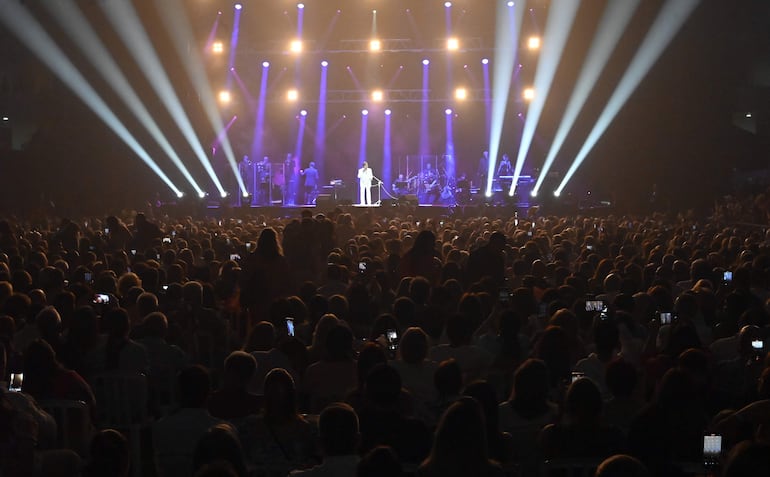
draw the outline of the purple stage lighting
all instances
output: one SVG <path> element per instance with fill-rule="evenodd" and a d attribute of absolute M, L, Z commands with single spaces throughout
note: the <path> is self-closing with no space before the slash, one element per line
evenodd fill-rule
<path fill-rule="evenodd" d="M 428 66 L 430 64 L 430 60 L 427 59 L 423 59 L 422 62 L 423 65 Z"/>
<path fill-rule="evenodd" d="M 452 109 L 447 108 L 445 111 L 445 114 L 448 116 L 452 114 L 453 113 Z"/>
<path fill-rule="evenodd" d="M 321 66 L 325 68 L 326 67 L 328 67 L 329 62 L 325 60 L 321 62 Z"/>
<path fill-rule="evenodd" d="M 243 7 L 244 6 L 240 3 L 236 3 L 234 6 L 235 9 L 237 10 L 241 10 Z"/>
<path fill-rule="evenodd" d="M 297 3 L 297 8 L 300 9 L 300 10 L 305 8 L 305 5 L 303 3 L 299 3 L 298 5 Z"/>
<path fill-rule="evenodd" d="M 361 113 L 363 116 L 367 116 L 369 113 L 370 112 L 366 109 L 363 109 Z"/>
<path fill-rule="evenodd" d="M 268 61 L 264 61 L 262 64 L 263 68 L 268 68 L 270 67 L 270 63 Z"/>
<path fill-rule="evenodd" d="M 304 117 L 307 116 L 308 113 L 306 109 L 305 111 L 304 109 L 300 111 L 300 115 Z"/>
<path fill-rule="evenodd" d="M 482 59 L 481 61 L 483 65 L 487 65 L 489 62 L 490 61 L 486 58 Z"/>
<path fill-rule="evenodd" d="M 392 113 L 391 109 L 386 109 L 384 112 L 384 113 L 386 116 L 390 116 Z"/>

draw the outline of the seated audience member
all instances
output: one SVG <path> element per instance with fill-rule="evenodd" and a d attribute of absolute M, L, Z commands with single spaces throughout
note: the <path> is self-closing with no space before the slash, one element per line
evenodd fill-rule
<path fill-rule="evenodd" d="M 568 337 L 564 329 L 558 326 L 549 325 L 542 333 L 536 343 L 531 357 L 541 360 L 545 363 L 548 371 L 549 387 L 549 394 L 556 400 L 560 400 L 563 392 L 563 387 L 569 378 L 573 364 L 570 357 Z"/>
<path fill-rule="evenodd" d="M 702 460 L 703 433 L 706 426 L 706 420 L 700 407 L 691 378 L 686 372 L 673 367 L 664 375 L 654 400 L 641 411 L 632 422 L 628 437 L 630 453 L 641 460 L 654 475 L 669 475 L 675 462 L 693 462 Z"/>
<path fill-rule="evenodd" d="M 252 377 L 249 386 L 249 391 L 256 394 L 261 394 L 266 375 L 273 369 L 279 368 L 286 369 L 296 381 L 297 378 L 292 369 L 290 360 L 283 352 L 275 347 L 276 341 L 276 335 L 275 328 L 271 322 L 263 321 L 256 324 L 250 333 L 243 350 L 251 354 L 256 359 L 256 371 Z"/>
<path fill-rule="evenodd" d="M 100 335 L 99 319 L 94 310 L 89 305 L 76 310 L 72 317 L 66 339 L 63 343 L 59 357 L 63 364 L 79 373 L 87 379 L 102 369 L 104 364 L 103 349 L 105 337 Z"/>
<path fill-rule="evenodd" d="M 116 308 L 106 312 L 103 318 L 103 329 L 107 331 L 107 340 L 104 346 L 104 370 L 109 371 L 119 371 L 129 373 L 146 373 L 150 366 L 147 350 L 140 344 L 129 338 L 130 330 L 130 323 L 128 313 L 123 308 Z"/>
<path fill-rule="evenodd" d="M 248 475 L 242 447 L 237 435 L 230 426 L 222 425 L 215 425 L 208 430 L 200 439 L 195 448 L 193 456 L 193 468 L 195 475 L 208 464 L 219 462 L 225 462 L 229 464 L 235 472 L 238 477 L 247 477 Z"/>
<path fill-rule="evenodd" d="M 453 358 L 440 363 L 433 377 L 433 381 L 436 392 L 436 400 L 428 405 L 431 418 L 427 423 L 434 427 L 440 417 L 451 404 L 461 397 L 460 393 L 463 385 L 462 376 L 462 371 L 458 363 Z"/>
<path fill-rule="evenodd" d="M 328 333 L 332 328 L 340 323 L 335 315 L 327 313 L 322 316 L 316 324 L 312 336 L 312 340 L 311 344 L 308 348 L 309 362 L 313 363 L 321 361 L 326 355 L 327 351 L 326 346 L 326 340 Z"/>
<path fill-rule="evenodd" d="M 452 358 L 456 360 L 463 372 L 464 382 L 468 382 L 485 376 L 489 367 L 492 363 L 492 357 L 485 351 L 477 346 L 471 344 L 474 331 L 472 320 L 467 316 L 456 312 L 448 318 L 446 325 L 446 333 L 449 340 L 449 344 L 435 346 L 429 350 L 429 358 L 437 363 Z"/>
<path fill-rule="evenodd" d="M 123 434 L 113 429 L 106 429 L 98 432 L 92 437 L 90 448 L 90 458 L 83 471 L 83 477 L 100 477 L 104 476 L 127 477 L 131 466 L 131 455 L 128 442 Z M 135 462 L 134 465 L 141 465 L 141 463 Z"/>
<path fill-rule="evenodd" d="M 638 374 L 636 368 L 630 363 L 621 358 L 616 358 L 607 365 L 605 375 L 606 383 L 611 396 L 604 406 L 604 421 L 609 425 L 616 426 L 627 436 L 633 420 L 643 407 L 644 403 L 637 391 Z"/>
<path fill-rule="evenodd" d="M 192 474 L 193 454 L 198 441 L 211 427 L 225 422 L 210 415 L 207 408 L 211 385 L 209 375 L 205 368 L 198 366 L 191 366 L 180 371 L 177 379 L 179 404 L 180 408 L 176 413 L 162 418 L 153 424 L 152 433 L 153 445 L 158 475 L 162 477 L 169 477 L 176 476 L 185 477 Z"/>
<path fill-rule="evenodd" d="M 274 369 L 265 377 L 263 412 L 259 415 L 249 416 L 241 427 L 240 431 L 245 453 L 252 464 L 284 465 L 288 467 L 306 464 L 316 455 L 312 426 L 297 411 L 297 395 L 292 377 L 284 369 Z"/>
<path fill-rule="evenodd" d="M 387 356 L 385 351 L 381 345 L 373 342 L 367 342 L 359 352 L 356 363 L 357 367 L 357 387 L 348 394 L 345 401 L 353 407 L 359 415 L 365 399 L 364 390 L 367 375 L 372 369 L 378 365 L 387 363 Z"/>
<path fill-rule="evenodd" d="M 495 389 L 490 383 L 483 381 L 475 381 L 466 387 L 462 395 L 474 398 L 481 405 L 485 420 L 485 425 L 490 458 L 502 464 L 509 463 L 513 458 L 513 441 L 510 433 L 499 431 L 499 420 L 498 401 Z"/>
<path fill-rule="evenodd" d="M 603 461 L 596 470 L 595 477 L 651 477 L 651 475 L 645 466 L 637 459 L 631 456 L 619 454 L 608 458 Z"/>
<path fill-rule="evenodd" d="M 363 456 L 357 467 L 356 477 L 402 477 L 404 474 L 402 465 L 396 453 L 390 447 L 384 446 L 377 446 Z"/>
<path fill-rule="evenodd" d="M 189 356 L 178 346 L 167 343 L 165 339 L 168 332 L 168 321 L 166 316 L 160 312 L 152 312 L 147 315 L 142 323 L 143 337 L 135 340 L 147 350 L 150 369 L 150 376 L 166 369 L 169 376 L 175 375 L 177 371 L 189 363 Z"/>
<path fill-rule="evenodd" d="M 489 458 L 487 441 L 483 415 L 480 404 L 471 398 L 462 398 L 450 406 L 441 418 L 435 433 L 433 445 L 430 454 L 419 467 L 416 476 L 421 477 L 463 477 L 467 476 L 490 477 L 496 477 L 505 475 L 500 466 Z"/>
<path fill-rule="evenodd" d="M 237 420 L 259 412 L 261 408 L 261 396 L 248 392 L 246 388 L 257 368 L 256 361 L 252 355 L 241 351 L 234 351 L 225 359 L 223 381 L 220 389 L 212 393 L 208 405 L 210 414 L 215 417 L 226 420 Z"/>
<path fill-rule="evenodd" d="M 422 329 L 417 327 L 411 327 L 405 331 L 399 342 L 398 359 L 394 360 L 389 363 L 400 375 L 403 387 L 411 393 L 418 408 L 424 408 L 426 404 L 436 400 L 436 390 L 433 384 L 433 377 L 438 367 L 437 363 L 427 360 L 428 348 L 428 337 Z"/>
<path fill-rule="evenodd" d="M 595 322 L 593 333 L 596 352 L 577 362 L 573 369 L 576 372 L 581 373 L 591 380 L 597 385 L 604 400 L 609 399 L 609 392 L 607 388 L 605 376 L 607 364 L 616 356 L 616 352 L 620 345 L 617 325 L 613 321 L 600 319 Z"/>
<path fill-rule="evenodd" d="M 424 459 L 430 448 L 430 433 L 424 422 L 413 418 L 406 414 L 401 403 L 402 391 L 400 378 L 397 372 L 386 364 L 378 364 L 367 375 L 365 379 L 363 401 L 358 413 L 362 438 L 360 451 L 365 452 L 379 445 L 386 445 L 392 448 L 399 456 L 402 462 L 419 463 Z"/>
<path fill-rule="evenodd" d="M 95 399 L 91 388 L 85 380 L 76 372 L 65 368 L 57 360 L 54 351 L 49 343 L 40 338 L 29 345 L 24 355 L 24 379 L 22 387 L 22 391 L 39 401 L 53 399 L 84 401 L 92 411 L 95 407 Z"/>
<path fill-rule="evenodd" d="M 595 384 L 588 378 L 580 378 L 569 386 L 565 399 L 563 416 L 558 423 L 548 425 L 541 431 L 538 439 L 543 458 L 575 458 L 586 459 L 597 458 L 602 459 L 624 450 L 624 438 L 619 429 L 606 426 L 601 423 L 602 403 L 599 391 Z"/>
<path fill-rule="evenodd" d="M 751 476 L 770 475 L 770 459 L 767 458 L 770 453 L 770 444 L 767 442 L 759 442 L 743 441 L 734 447 L 730 452 L 722 472 L 722 477 L 736 477 Z"/>
<path fill-rule="evenodd" d="M 321 464 L 307 470 L 292 471 L 290 475 L 294 477 L 320 477 L 324 476 L 347 477 L 355 477 L 360 458 L 358 452 L 360 438 L 358 417 L 355 412 L 350 406 L 340 403 L 335 403 L 326 407 L 321 413 L 319 419 L 319 431 L 323 460 Z"/>
<path fill-rule="evenodd" d="M 309 408 L 312 413 L 317 413 L 326 405 L 332 402 L 344 400 L 347 393 L 356 387 L 357 368 L 353 348 L 353 335 L 349 328 L 343 325 L 338 325 L 329 330 L 326 341 L 326 357 L 320 361 L 309 366 L 306 371 L 302 390 L 309 396 Z"/>

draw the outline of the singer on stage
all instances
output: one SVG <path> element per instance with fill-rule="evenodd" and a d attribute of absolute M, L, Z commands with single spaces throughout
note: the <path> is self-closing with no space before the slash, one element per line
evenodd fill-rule
<path fill-rule="evenodd" d="M 362 167 L 358 171 L 360 199 L 360 205 L 372 206 L 371 195 L 371 190 L 373 178 L 373 170 L 368 166 L 368 162 L 364 162 Z"/>

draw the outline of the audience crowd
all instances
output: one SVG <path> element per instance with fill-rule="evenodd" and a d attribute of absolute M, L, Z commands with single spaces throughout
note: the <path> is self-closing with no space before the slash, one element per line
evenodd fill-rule
<path fill-rule="evenodd" d="M 158 211 L 95 219 L 0 220 L 0 406 L 0 476 L 347 476 L 516 476 L 567 475 L 571 467 L 584 467 L 595 476 L 770 475 L 770 230 L 767 199 L 763 196 L 724 199 L 706 219 L 670 214 L 560 217 L 541 215 L 537 209 L 503 218 L 418 217 L 380 208 L 357 212 L 305 210 L 296 218 L 258 216 L 240 219 L 178 217 Z M 704 442 L 721 441 L 721 449 L 704 454 Z"/>

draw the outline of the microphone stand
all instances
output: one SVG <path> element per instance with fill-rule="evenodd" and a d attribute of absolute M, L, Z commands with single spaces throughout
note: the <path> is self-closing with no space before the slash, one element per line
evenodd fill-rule
<path fill-rule="evenodd" d="M 377 200 L 373 205 L 377 206 L 381 206 L 381 202 L 382 188 L 383 181 L 378 178 L 375 176 L 373 176 L 373 179 L 376 180 L 377 194 Z"/>

